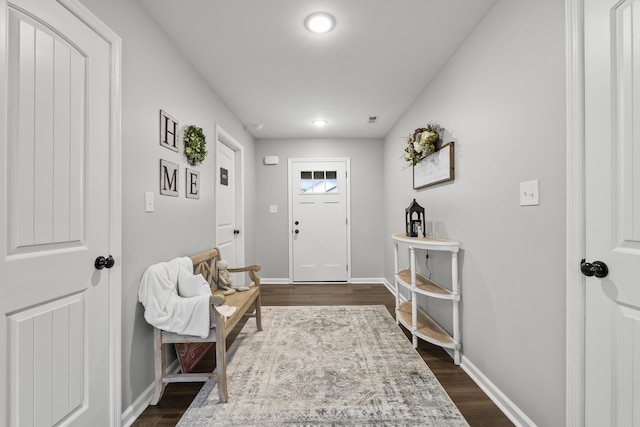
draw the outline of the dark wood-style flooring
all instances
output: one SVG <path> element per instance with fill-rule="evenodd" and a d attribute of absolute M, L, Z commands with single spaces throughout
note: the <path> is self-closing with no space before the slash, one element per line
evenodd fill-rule
<path fill-rule="evenodd" d="M 459 366 L 454 365 L 449 355 L 441 348 L 424 342 L 420 339 L 418 352 L 436 376 L 459 409 L 472 427 L 491 427 L 514 426 L 510 421 Z M 329 284 L 276 285 L 269 284 L 262 287 L 262 302 L 264 306 L 334 305 L 385 305 L 391 314 L 395 314 L 395 299 L 383 284 Z M 158 406 L 149 406 L 132 425 L 141 427 L 154 426 L 175 426 L 201 387 L 203 383 L 174 383 L 168 385 Z M 194 370 L 208 371 L 215 367 L 215 352 L 213 347 Z M 245 322 L 241 322 L 228 339 L 229 346 Z"/>

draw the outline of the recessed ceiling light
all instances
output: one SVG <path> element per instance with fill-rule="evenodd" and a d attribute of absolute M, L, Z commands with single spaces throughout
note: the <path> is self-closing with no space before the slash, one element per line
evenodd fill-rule
<path fill-rule="evenodd" d="M 319 127 L 323 127 L 327 125 L 329 123 L 325 120 L 313 120 L 312 123 L 314 126 Z"/>
<path fill-rule="evenodd" d="M 305 18 L 304 23 L 305 27 L 310 31 L 316 33 L 326 33 L 330 31 L 335 27 L 336 23 L 336 19 L 331 15 L 325 12 L 316 12 L 309 15 Z"/>

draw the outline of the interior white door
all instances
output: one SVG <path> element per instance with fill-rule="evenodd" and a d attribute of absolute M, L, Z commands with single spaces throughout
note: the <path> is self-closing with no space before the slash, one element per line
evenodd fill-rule
<path fill-rule="evenodd" d="M 243 243 L 244 239 L 242 227 L 242 189 L 241 160 L 241 148 L 237 142 L 221 128 L 217 126 L 216 137 L 216 168 L 217 172 L 216 193 L 216 246 L 221 249 L 222 257 L 228 262 L 230 267 L 244 265 L 244 254 Z"/>
<path fill-rule="evenodd" d="M 604 275 L 604 271 L 595 264 L 599 260 L 608 266 L 608 274 L 601 278 L 590 276 L 586 281 L 585 421 L 588 426 L 640 426 L 640 131 L 640 4 L 632 0 L 585 0 L 585 73 L 586 221 L 586 261 L 589 265 L 581 266 L 590 274 Z"/>
<path fill-rule="evenodd" d="M 349 277 L 348 265 L 349 251 L 348 178 L 347 174 L 348 160 L 313 161 L 309 160 L 290 160 L 291 215 L 290 219 L 291 239 L 291 249 L 292 281 L 297 282 L 334 281 L 347 281 Z"/>
<path fill-rule="evenodd" d="M 115 425 L 110 377 L 120 373 L 112 371 L 110 320 L 110 280 L 118 268 L 97 270 L 93 262 L 100 256 L 108 257 L 110 250 L 110 193 L 110 126 L 111 58 L 110 45 L 73 13 L 54 0 L 0 2 L 0 22 L 2 81 L 0 115 L 0 163 L 6 180 L 0 188 L 0 343 L 0 424 L 13 426 L 90 425 Z"/>

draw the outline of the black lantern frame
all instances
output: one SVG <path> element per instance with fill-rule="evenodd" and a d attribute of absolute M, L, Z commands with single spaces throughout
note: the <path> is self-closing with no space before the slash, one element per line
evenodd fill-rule
<path fill-rule="evenodd" d="M 411 237 L 426 237 L 425 223 L 424 208 L 419 205 L 414 198 L 412 202 L 405 210 L 406 236 Z"/>

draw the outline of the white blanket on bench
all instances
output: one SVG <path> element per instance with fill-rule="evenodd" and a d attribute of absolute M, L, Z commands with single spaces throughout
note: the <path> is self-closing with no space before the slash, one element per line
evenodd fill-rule
<path fill-rule="evenodd" d="M 182 266 L 189 271 L 193 271 L 193 265 L 190 257 L 180 257 L 167 262 L 163 262 L 149 266 L 141 278 L 138 296 L 145 309 L 144 318 L 151 325 L 162 330 L 187 335 L 197 336 L 204 338 L 208 336 L 210 331 L 210 313 L 209 309 L 210 295 L 203 295 L 186 298 L 179 296 L 177 288 L 179 267 Z"/>

